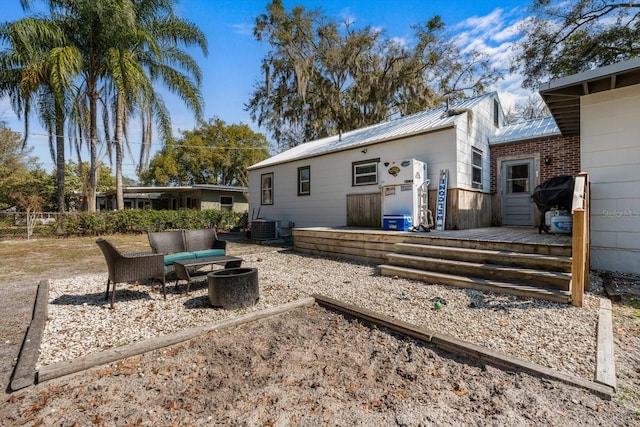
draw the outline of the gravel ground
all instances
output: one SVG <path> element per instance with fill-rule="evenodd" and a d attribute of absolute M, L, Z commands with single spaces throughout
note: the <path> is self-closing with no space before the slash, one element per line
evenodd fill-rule
<path fill-rule="evenodd" d="M 261 426 L 380 425 L 422 426 L 457 425 L 535 426 L 544 425 L 597 426 L 640 426 L 640 300 L 633 293 L 614 306 L 614 329 L 618 390 L 612 401 L 605 401 L 585 390 L 521 373 L 492 368 L 315 306 L 207 334 L 176 346 L 161 349 L 42 383 L 7 396 L 0 408 L 0 424 L 10 426 L 83 426 L 156 426 L 257 425 Z M 189 327 L 201 325 L 319 293 L 557 369 L 593 380 L 597 296 L 586 295 L 587 308 L 577 309 L 571 306 L 378 276 L 374 266 L 306 256 L 289 251 L 272 251 L 242 255 L 246 266 L 259 268 L 260 302 L 250 309 L 227 311 L 208 307 L 206 285 L 195 286 L 188 297 L 170 286 L 166 302 L 159 291 L 149 285 L 118 286 L 115 311 L 104 301 L 105 274 L 51 280 L 49 316 L 39 364 L 48 364 Z M 597 274 L 593 274 L 592 291 L 600 292 Z M 434 301 L 442 302 L 441 309 L 434 309 Z"/>
<path fill-rule="evenodd" d="M 257 254 L 243 255 L 243 266 L 258 268 L 261 301 L 254 307 L 232 311 L 211 308 L 208 303 L 206 282 L 193 286 L 190 295 L 184 295 L 184 285 L 177 292 L 174 286 L 168 286 L 166 302 L 158 288 L 146 284 L 117 287 L 115 310 L 110 310 L 104 298 L 105 274 L 82 276 L 52 281 L 50 289 L 49 319 L 45 329 L 39 362 L 40 366 L 73 358 L 187 328 L 212 323 L 241 314 L 283 304 L 317 293 L 400 319 L 404 321 L 552 368 L 593 380 L 595 369 L 595 348 L 599 298 L 587 295 L 584 308 L 578 309 L 569 305 L 436 285 L 427 285 L 416 281 L 379 276 L 375 266 L 308 256 L 289 251 L 271 251 Z M 434 309 L 434 301 L 442 301 L 441 309 Z"/>

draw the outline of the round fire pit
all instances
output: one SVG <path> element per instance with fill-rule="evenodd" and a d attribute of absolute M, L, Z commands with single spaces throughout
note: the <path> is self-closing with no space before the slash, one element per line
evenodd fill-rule
<path fill-rule="evenodd" d="M 207 274 L 208 282 L 208 293 L 209 301 L 212 306 L 221 307 L 225 309 L 234 309 L 252 306 L 256 304 L 259 299 L 258 274 L 257 269 L 253 268 L 232 268 L 212 272 Z"/>

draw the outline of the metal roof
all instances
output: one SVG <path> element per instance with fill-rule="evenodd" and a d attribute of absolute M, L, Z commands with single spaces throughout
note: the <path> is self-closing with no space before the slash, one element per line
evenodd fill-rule
<path fill-rule="evenodd" d="M 448 128 L 454 127 L 460 115 L 452 114 L 447 114 L 447 108 L 443 106 L 438 108 L 422 112 L 344 133 L 304 143 L 253 165 L 249 169 L 256 169 L 297 160 L 369 145 Z M 497 97 L 496 91 L 449 105 L 449 111 L 472 108 L 487 98 Z"/>
<path fill-rule="evenodd" d="M 533 119 L 504 126 L 497 131 L 495 135 L 489 138 L 489 144 L 494 145 L 528 139 L 552 136 L 557 135 L 562 135 L 553 117 L 549 117 Z"/>
<path fill-rule="evenodd" d="M 131 186 L 123 188 L 123 193 L 129 194 L 138 193 L 138 194 L 143 193 L 147 194 L 154 193 L 174 192 L 179 191 L 190 191 L 198 189 L 201 189 L 217 191 L 240 192 L 248 192 L 248 187 L 222 185 L 204 184 L 196 184 L 192 186 Z M 116 189 L 105 191 L 104 194 L 115 194 Z"/>
<path fill-rule="evenodd" d="M 563 135 L 568 136 L 576 136 L 580 134 L 580 97 L 586 95 L 633 85 L 640 84 L 640 58 L 633 59 L 569 76 L 549 81 L 540 85 L 540 94 L 549 108 Z"/>
<path fill-rule="evenodd" d="M 221 185 L 207 184 L 195 184 L 192 188 L 212 190 L 217 191 L 240 192 L 247 192 L 249 187 L 239 186 Z"/>

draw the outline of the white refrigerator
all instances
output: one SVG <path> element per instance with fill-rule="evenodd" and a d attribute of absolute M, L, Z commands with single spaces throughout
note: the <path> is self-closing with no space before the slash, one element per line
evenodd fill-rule
<path fill-rule="evenodd" d="M 406 231 L 413 227 L 418 227 L 421 222 L 421 204 L 425 203 L 421 198 L 422 193 L 427 191 L 423 186 L 425 182 L 427 173 L 427 164 L 412 158 L 403 160 L 381 160 L 380 182 L 382 203 L 383 229 L 400 230 Z"/>

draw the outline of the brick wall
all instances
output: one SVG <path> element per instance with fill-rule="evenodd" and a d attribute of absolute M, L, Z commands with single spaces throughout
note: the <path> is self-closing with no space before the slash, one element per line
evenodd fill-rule
<path fill-rule="evenodd" d="M 562 175 L 577 175 L 580 171 L 580 137 L 559 137 L 537 139 L 494 146 L 490 148 L 491 157 L 490 188 L 491 193 L 495 194 L 497 190 L 497 162 L 501 159 L 508 159 L 517 156 L 523 156 L 529 154 L 533 157 L 538 154 L 540 161 L 540 175 L 539 182 L 541 183 L 555 176 Z M 545 165 L 544 161 L 545 157 L 550 157 L 551 161 L 550 165 Z"/>

